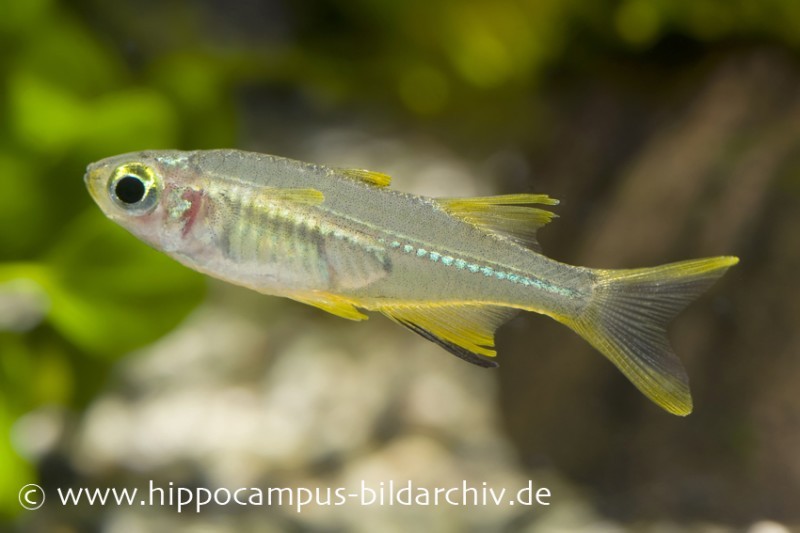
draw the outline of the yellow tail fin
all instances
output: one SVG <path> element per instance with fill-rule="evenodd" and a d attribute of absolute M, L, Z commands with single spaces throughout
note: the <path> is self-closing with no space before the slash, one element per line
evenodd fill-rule
<path fill-rule="evenodd" d="M 598 280 L 594 286 L 591 302 L 579 316 L 558 318 L 583 337 L 615 364 L 637 388 L 658 405 L 674 414 L 684 416 L 692 412 L 692 402 L 686 373 L 680 361 L 672 351 L 666 336 L 667 325 L 678 313 L 738 261 L 737 257 L 724 256 L 712 258 L 684 261 L 651 268 L 624 270 L 597 270 Z"/>

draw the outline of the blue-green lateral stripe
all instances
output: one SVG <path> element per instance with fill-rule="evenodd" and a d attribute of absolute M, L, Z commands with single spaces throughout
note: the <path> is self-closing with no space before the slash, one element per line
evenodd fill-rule
<path fill-rule="evenodd" d="M 427 257 L 430 261 L 462 270 L 467 270 L 473 273 L 481 274 L 486 277 L 493 277 L 498 280 L 507 281 L 525 286 L 531 286 L 550 292 L 568 295 L 573 291 L 555 286 L 538 279 L 498 270 L 488 266 L 471 263 L 463 259 L 459 259 L 448 255 L 444 255 L 437 252 L 415 247 L 409 244 L 404 244 L 395 240 L 388 242 L 383 239 L 378 239 L 382 244 L 386 244 L 393 249 L 397 249 L 407 254 L 422 258 Z"/>

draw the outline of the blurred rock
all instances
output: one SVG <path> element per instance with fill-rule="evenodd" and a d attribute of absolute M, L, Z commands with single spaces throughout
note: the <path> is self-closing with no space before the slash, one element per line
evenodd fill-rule
<path fill-rule="evenodd" d="M 38 284 L 31 280 L 19 279 L 14 281 L 0 284 L 0 331 L 26 332 L 32 329 L 43 321 L 49 308 L 49 301 L 46 293 Z"/>
<path fill-rule="evenodd" d="M 417 487 L 487 486 L 516 490 L 527 483 L 495 418 L 496 388 L 493 373 L 461 363 L 437 347 L 379 318 L 363 324 L 347 323 L 289 302 L 270 302 L 246 316 L 233 309 L 237 296 L 251 297 L 236 288 L 219 288 L 217 293 L 233 292 L 232 303 L 208 302 L 181 327 L 148 350 L 128 358 L 118 372 L 118 382 L 92 404 L 78 430 L 70 459 L 80 474 L 78 485 L 147 488 L 143 480 L 153 480 L 155 486 L 260 487 L 347 487 L 355 491 L 364 483 L 373 488 L 392 482 L 400 486 L 410 481 Z M 364 506 L 349 502 L 345 507 L 309 506 L 298 514 L 294 507 L 224 509 L 213 507 L 203 512 L 265 517 L 265 530 L 291 523 L 312 529 L 366 531 L 406 530 L 409 524 L 434 531 L 498 530 L 526 510 L 507 506 Z M 190 522 L 176 525 L 169 510 L 134 507 L 107 510 L 109 530 L 146 531 L 172 524 L 179 531 L 192 531 Z M 222 521 L 218 531 L 241 531 L 240 527 L 226 526 Z"/>

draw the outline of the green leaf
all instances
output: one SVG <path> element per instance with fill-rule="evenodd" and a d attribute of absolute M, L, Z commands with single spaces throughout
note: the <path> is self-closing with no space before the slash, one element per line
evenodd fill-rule
<path fill-rule="evenodd" d="M 9 97 L 11 105 L 11 124 L 17 137 L 29 147 L 39 152 L 54 153 L 63 152 L 82 135 L 82 127 L 89 118 L 85 106 L 70 92 L 39 77 L 23 72 L 16 72 L 9 79 Z"/>
<path fill-rule="evenodd" d="M 14 421 L 16 415 L 10 412 L 4 398 L 0 395 L 0 433 L 3 437 L 0 440 L 0 482 L 0 513 L 8 515 L 16 514 L 21 511 L 17 498 L 19 490 L 26 484 L 34 481 L 34 475 L 33 468 L 15 451 L 9 438 Z"/>
<path fill-rule="evenodd" d="M 3 244 L 0 250 L 0 259 L 9 259 L 21 256 L 31 250 L 31 242 L 36 242 L 46 233 L 48 217 L 44 215 L 46 203 L 43 199 L 43 194 L 34 162 L 23 158 L 9 152 L 0 152 L 0 223 L 0 240 Z"/>
<path fill-rule="evenodd" d="M 89 105 L 91 120 L 81 124 L 81 147 L 85 153 L 97 153 L 109 155 L 147 148 L 168 148 L 175 144 L 179 127 L 177 115 L 171 103 L 158 91 L 148 88 L 132 88 L 106 95 Z"/>
<path fill-rule="evenodd" d="M 49 256 L 47 263 L 52 273 L 52 280 L 47 289 L 51 300 L 50 321 L 62 334 L 79 347 L 93 354 L 114 357 L 152 342 L 174 328 L 201 301 L 205 286 L 203 277 L 140 242 L 93 209 L 79 219 L 69 228 L 60 244 Z"/>

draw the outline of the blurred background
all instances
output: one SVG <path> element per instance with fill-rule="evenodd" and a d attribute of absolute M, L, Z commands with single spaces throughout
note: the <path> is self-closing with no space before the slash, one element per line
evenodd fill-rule
<path fill-rule="evenodd" d="M 794 0 L 442 0 L 200 1 L 0 0 L 0 528 L 15 531 L 724 531 L 781 532 L 800 525 L 800 122 L 800 4 Z M 548 256 L 592 267 L 635 267 L 718 254 L 737 254 L 743 261 L 676 321 L 670 336 L 691 377 L 696 411 L 686 419 L 670 416 L 646 400 L 603 358 L 569 330 L 541 316 L 521 316 L 498 331 L 499 371 L 471 367 L 381 317 L 354 324 L 287 300 L 268 298 L 206 279 L 148 248 L 104 218 L 87 194 L 81 179 L 87 163 L 118 153 L 149 148 L 223 148 L 249 149 L 331 165 L 367 168 L 392 174 L 394 188 L 419 194 L 456 196 L 539 191 L 561 199 L 557 219 L 539 235 Z M 553 491 L 550 507 L 310 507 L 298 514 L 292 507 L 208 506 L 200 515 L 165 507 L 55 506 L 55 487 L 188 487 L 333 487 L 392 480 L 434 487 L 483 483 L 513 489 L 532 481 Z M 36 512 L 19 506 L 18 489 L 29 482 L 43 485 L 50 500 Z"/>

